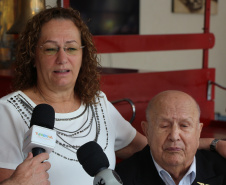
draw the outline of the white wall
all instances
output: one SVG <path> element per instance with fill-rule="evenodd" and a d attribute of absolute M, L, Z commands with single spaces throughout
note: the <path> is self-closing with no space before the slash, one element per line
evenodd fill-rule
<path fill-rule="evenodd" d="M 47 7 L 49 4 L 49 6 L 54 7 L 58 4 L 56 2 L 58 1 L 56 0 L 45 0 Z"/>
<path fill-rule="evenodd" d="M 138 69 L 142 71 L 157 71 L 172 70 L 191 69 L 202 68 L 202 50 L 183 50 L 181 51 L 153 52 L 106 54 L 100 55 L 103 67 L 110 67 L 129 68 Z M 158 34 L 181 33 L 202 33 L 204 24 L 204 16 L 200 14 L 178 14 L 172 13 L 172 0 L 140 0 L 140 34 Z M 213 49 L 209 50 L 209 67 L 216 68 L 216 82 L 226 87 L 226 47 L 226 26 L 225 22 L 226 16 L 226 10 L 222 7 L 226 7 L 226 1 L 222 0 L 218 0 L 218 13 L 215 15 L 211 15 L 210 26 L 210 30 L 215 36 L 215 45 Z M 215 112 L 218 112 L 226 116 L 226 91 L 215 87 Z M 46 0 L 46 3 L 56 4 L 56 0 Z"/>

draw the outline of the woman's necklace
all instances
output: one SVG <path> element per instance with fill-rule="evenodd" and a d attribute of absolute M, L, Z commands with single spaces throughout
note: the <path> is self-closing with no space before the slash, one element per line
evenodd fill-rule
<path fill-rule="evenodd" d="M 89 111 L 91 110 L 91 114 L 89 117 L 89 119 L 86 119 L 86 123 L 87 121 L 89 122 L 86 126 L 85 128 L 80 127 L 78 131 L 77 129 L 74 134 L 69 135 L 64 133 L 71 133 L 71 132 L 64 130 L 61 130 L 60 133 L 58 128 L 57 131 L 58 129 L 57 135 L 59 139 L 59 140 L 56 141 L 57 144 L 66 150 L 67 150 L 75 154 L 76 157 L 76 154 L 79 147 L 80 149 L 81 144 L 79 145 L 74 144 L 77 143 L 76 140 L 81 139 L 85 141 L 86 142 L 92 140 L 96 142 L 98 142 L 98 139 L 100 134 L 101 128 L 99 116 L 101 116 L 102 115 L 98 113 L 97 108 L 98 105 L 94 104 L 95 105 L 89 105 L 88 108 L 87 116 L 89 115 Z M 54 150 L 53 153 L 65 159 L 70 161 L 74 161 L 78 162 L 77 158 L 71 158 L 66 156 L 65 153 L 66 152 L 58 151 Z M 104 126 L 106 130 L 106 143 L 104 149 L 105 151 L 108 145 L 108 131 L 106 122 L 104 112 L 100 111 L 102 112 Z M 89 135 L 91 134 L 91 130 L 95 129 L 94 130 L 92 134 L 92 135 L 94 138 L 83 139 L 85 138 Z M 68 141 L 67 142 L 68 138 L 72 138 L 76 139 L 75 142 L 72 143 Z M 101 108 L 103 111 L 102 106 L 100 102 L 99 105 Z M 65 132 L 63 133 L 62 133 L 62 131 Z"/>

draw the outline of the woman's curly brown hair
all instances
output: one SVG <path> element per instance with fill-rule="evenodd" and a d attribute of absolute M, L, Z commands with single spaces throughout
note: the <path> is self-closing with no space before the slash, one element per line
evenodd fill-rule
<path fill-rule="evenodd" d="M 74 89 L 75 92 L 85 104 L 94 103 L 95 97 L 99 95 L 100 87 L 100 82 L 99 84 L 100 76 L 99 70 L 100 65 L 97 56 L 97 52 L 92 40 L 92 36 L 86 24 L 82 20 L 79 12 L 71 8 L 55 7 L 57 8 L 52 8 L 46 9 L 40 12 L 28 21 L 26 26 L 24 30 L 20 35 L 18 41 L 16 58 L 15 65 L 15 76 L 13 86 L 14 90 L 24 90 L 33 87 L 37 85 L 37 72 L 34 66 L 35 60 L 35 52 L 36 48 L 40 35 L 42 26 L 46 23 L 53 19 L 62 19 L 71 20 L 81 32 L 81 37 L 82 45 L 84 45 L 83 52 L 82 64 Z"/>

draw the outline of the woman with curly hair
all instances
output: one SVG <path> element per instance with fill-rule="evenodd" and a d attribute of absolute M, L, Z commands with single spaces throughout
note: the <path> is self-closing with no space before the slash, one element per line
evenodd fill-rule
<path fill-rule="evenodd" d="M 78 11 L 68 8 L 50 8 L 42 11 L 29 20 L 24 30 L 19 37 L 15 66 L 14 92 L 0 99 L 0 178 L 0 182 L 4 180 L 6 184 L 49 184 L 58 185 L 67 184 L 84 185 L 92 184 L 93 180 L 82 168 L 77 159 L 76 152 L 80 146 L 90 141 L 95 141 L 102 147 L 109 160 L 111 169 L 115 168 L 115 155 L 122 158 L 127 158 L 135 152 L 143 148 L 146 144 L 146 140 L 144 136 L 139 133 L 126 121 L 122 117 L 114 107 L 107 99 L 104 93 L 100 91 L 100 86 L 99 82 L 100 76 L 98 69 L 99 65 L 95 47 L 92 40 L 92 36 L 86 25 L 82 20 Z M 55 150 L 49 154 L 45 153 L 33 157 L 31 153 L 28 154 L 23 152 L 23 142 L 25 133 L 29 130 L 32 111 L 39 104 L 49 104 L 55 109 L 55 122 L 54 129 L 57 134 Z M 49 158 L 48 162 L 44 161 Z"/>

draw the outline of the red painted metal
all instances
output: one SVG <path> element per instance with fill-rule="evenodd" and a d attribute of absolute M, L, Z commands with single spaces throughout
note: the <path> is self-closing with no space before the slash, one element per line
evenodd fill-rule
<path fill-rule="evenodd" d="M 101 90 L 106 93 L 109 100 L 112 101 L 120 99 L 127 98 L 131 99 L 134 103 L 136 107 L 136 116 L 133 125 L 138 131 L 142 132 L 140 125 L 141 121 L 145 121 L 145 110 L 149 101 L 153 96 L 162 91 L 171 89 L 183 91 L 193 96 L 197 101 L 200 106 L 202 114 L 201 115 L 201 120 L 205 126 L 209 125 L 210 121 L 214 119 L 214 89 L 212 86 L 212 98 L 209 102 L 207 99 L 207 88 L 208 80 L 212 80 L 215 81 L 215 69 L 196 69 L 194 70 L 168 71 L 164 72 L 139 73 L 106 75 L 102 75 L 101 80 Z M 124 117 L 128 120 L 130 120 L 132 114 L 130 105 L 128 103 L 120 104 L 122 105 L 115 104 L 115 106 Z"/>
<path fill-rule="evenodd" d="M 0 94 L 0 99 L 3 95 L 4 96 L 9 93 L 12 92 L 11 84 L 12 78 L 12 76 L 4 76 L 0 75 L 0 83 L 1 87 Z"/>
<path fill-rule="evenodd" d="M 68 7 L 70 6 L 69 0 L 63 0 L 63 7 L 67 8 Z"/>
<path fill-rule="evenodd" d="M 128 52 L 132 52 L 153 51 L 176 50 L 199 49 L 204 49 L 202 48 L 208 49 L 213 47 L 215 39 L 213 33 L 204 34 L 180 34 L 158 35 L 123 35 L 101 36 L 95 36 L 93 37 L 95 45 L 96 45 L 98 53 L 107 53 Z"/>
<path fill-rule="evenodd" d="M 206 0 L 205 3 L 205 9 L 204 24 L 204 34 L 208 34 L 209 33 L 210 21 L 210 10 L 211 4 L 210 0 Z M 209 50 L 206 48 L 204 48 L 203 51 L 203 66 L 201 66 L 205 69 L 208 68 L 208 62 Z"/>
<path fill-rule="evenodd" d="M 209 33 L 210 21 L 210 12 L 211 2 L 210 1 L 212 0 L 206 0 L 205 3 L 205 9 L 204 24 L 204 33 Z"/>

